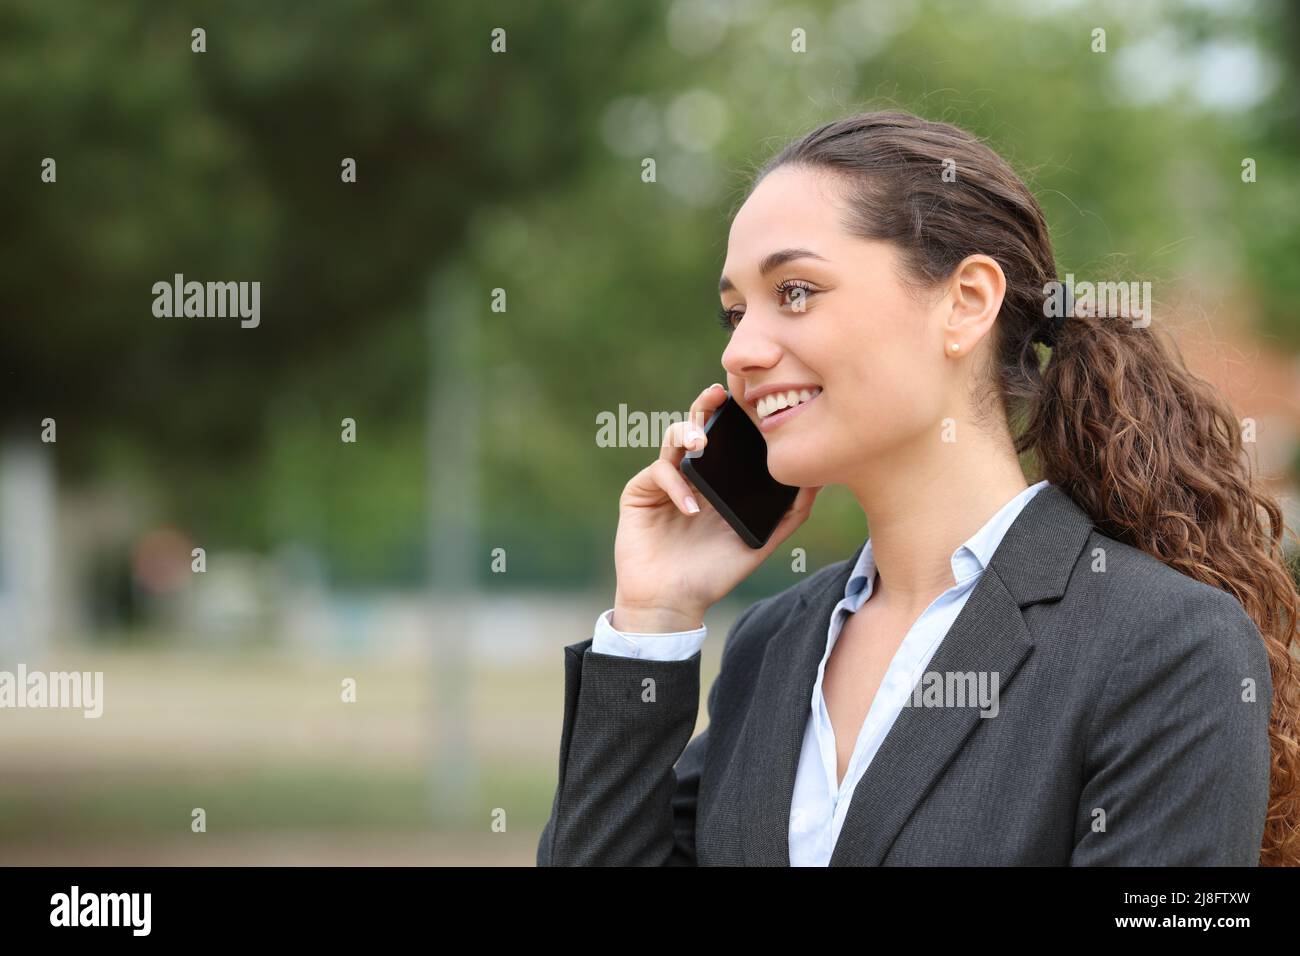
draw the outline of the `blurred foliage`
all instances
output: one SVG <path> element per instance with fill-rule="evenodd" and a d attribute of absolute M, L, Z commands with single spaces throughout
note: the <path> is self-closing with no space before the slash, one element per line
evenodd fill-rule
<path fill-rule="evenodd" d="M 0 425 L 30 434 L 45 415 L 59 419 L 58 466 L 72 483 L 122 475 L 213 547 L 305 542 L 322 552 L 336 582 L 417 582 L 424 573 L 428 502 L 428 429 L 430 276 L 450 270 L 478 293 L 472 403 L 480 421 L 478 503 L 484 548 L 507 547 L 511 574 L 488 585 L 611 580 L 618 491 L 655 449 L 596 447 L 596 414 L 608 410 L 679 410 L 720 375 L 724 334 L 712 320 L 729 220 L 754 168 L 792 136 L 853 109 L 895 106 L 968 127 L 1009 159 L 1039 197 L 1051 224 L 1061 271 L 1199 284 L 1229 293 L 1287 345 L 1300 345 L 1296 85 L 1300 22 L 1291 3 L 822 2 L 446 3 L 100 3 L 9 0 L 0 8 L 0 113 L 7 121 L 3 146 Z M 244 331 L 233 321 L 154 319 L 150 286 L 178 272 L 190 279 L 262 281 L 262 326 Z M 1194 65 L 1245 48 L 1274 72 L 1267 97 L 1228 108 L 1201 103 L 1186 84 L 1159 92 L 1170 61 Z M 832 488 L 792 543 L 807 547 L 812 568 L 848 555 L 866 530 L 854 501 Z M 789 582 L 784 568 L 763 569 L 741 589 L 752 594 Z M 360 444 L 339 443 L 339 421 L 357 419 Z M 43 157 L 58 159 L 58 185 L 39 182 Z M 342 157 L 358 159 L 358 183 L 339 182 Z M 790 29 L 807 30 L 808 53 L 790 53 Z M 208 53 L 190 52 L 190 29 L 206 28 Z M 508 53 L 490 52 L 492 28 L 507 29 Z M 1106 27 L 1108 52 L 1090 52 L 1091 30 Z M 642 157 L 656 157 L 657 183 L 640 181 Z M 1258 183 L 1240 182 L 1245 156 L 1258 160 Z M 492 289 L 507 290 L 508 312 L 490 310 Z"/>

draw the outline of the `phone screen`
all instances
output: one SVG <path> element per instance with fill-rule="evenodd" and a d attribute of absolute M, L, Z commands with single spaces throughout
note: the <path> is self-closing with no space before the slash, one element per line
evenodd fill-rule
<path fill-rule="evenodd" d="M 767 469 L 767 445 L 762 433 L 733 398 L 729 396 L 703 427 L 709 441 L 704 449 L 687 452 L 681 463 L 681 470 L 696 487 L 752 548 L 762 547 L 793 502 L 799 489 L 776 482 Z"/>

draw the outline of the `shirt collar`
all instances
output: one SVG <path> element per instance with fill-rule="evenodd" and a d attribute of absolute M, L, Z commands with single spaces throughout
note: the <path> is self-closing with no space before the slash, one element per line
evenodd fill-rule
<path fill-rule="evenodd" d="M 1029 500 L 1049 483 L 1042 480 L 1023 490 L 1004 505 L 977 531 L 953 552 L 950 560 L 955 582 L 959 582 L 983 571 L 1012 523 Z M 874 583 L 876 571 L 871 540 L 868 538 L 845 586 L 845 598 L 851 598 L 862 592 L 858 605 L 866 601 L 870 596 Z"/>

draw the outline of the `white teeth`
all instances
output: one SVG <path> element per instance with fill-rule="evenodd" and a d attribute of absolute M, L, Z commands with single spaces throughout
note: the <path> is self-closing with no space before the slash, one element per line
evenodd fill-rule
<path fill-rule="evenodd" d="M 783 393 L 774 393 L 758 400 L 757 407 L 760 418 L 765 418 L 781 410 L 809 401 L 821 392 L 821 388 L 815 388 L 811 390 L 790 391 Z"/>

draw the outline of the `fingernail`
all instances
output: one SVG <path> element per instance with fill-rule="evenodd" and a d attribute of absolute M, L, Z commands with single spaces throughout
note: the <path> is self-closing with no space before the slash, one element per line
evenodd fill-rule
<path fill-rule="evenodd" d="M 709 388 L 722 388 L 725 392 L 725 387 L 719 383 L 713 383 Z"/>
<path fill-rule="evenodd" d="M 684 503 L 689 513 L 694 514 L 699 512 L 699 507 L 693 496 L 687 495 L 684 499 Z"/>

